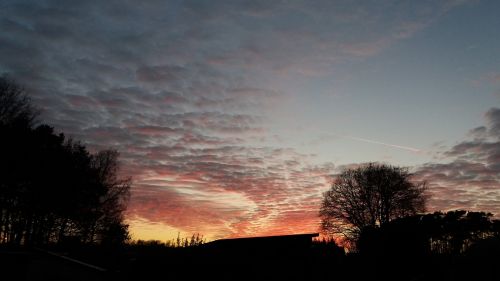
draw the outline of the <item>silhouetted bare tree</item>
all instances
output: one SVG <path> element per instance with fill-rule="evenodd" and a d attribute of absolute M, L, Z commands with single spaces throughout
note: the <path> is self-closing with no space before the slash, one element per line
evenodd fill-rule
<path fill-rule="evenodd" d="M 114 150 L 105 150 L 97 153 L 91 157 L 91 167 L 97 174 L 97 179 L 99 183 L 102 194 L 99 201 L 100 209 L 97 219 L 94 222 L 94 230 L 98 240 L 107 244 L 114 244 L 129 238 L 126 225 L 123 224 L 123 214 L 128 203 L 130 186 L 131 181 L 129 177 L 124 179 L 118 177 L 118 159 L 119 153 Z"/>
<path fill-rule="evenodd" d="M 21 87 L 13 81 L 5 77 L 0 77 L 0 124 L 4 126 L 11 125 L 27 127 L 31 127 L 38 115 L 38 112 L 32 104 L 31 100 L 22 87 Z"/>
<path fill-rule="evenodd" d="M 324 231 L 334 234 L 343 234 L 349 241 L 355 241 L 362 229 L 369 226 L 375 227 L 386 223 L 394 219 L 425 211 L 426 198 L 424 194 L 425 188 L 425 183 L 416 184 L 410 181 L 411 175 L 407 169 L 383 164 L 370 163 L 354 169 L 347 169 L 337 176 L 330 190 L 324 193 L 324 199 L 320 211 L 320 215 L 322 219 L 322 227 Z"/>

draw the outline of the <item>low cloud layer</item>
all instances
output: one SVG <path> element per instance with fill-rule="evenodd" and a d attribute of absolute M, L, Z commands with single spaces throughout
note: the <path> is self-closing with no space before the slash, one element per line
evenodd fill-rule
<path fill-rule="evenodd" d="M 450 160 L 446 163 L 428 163 L 417 169 L 417 178 L 428 181 L 431 195 L 430 209 L 441 210 L 461 209 L 481 211 L 488 211 L 500 216 L 500 108 L 491 108 L 484 114 L 485 126 L 474 128 L 469 133 L 469 139 L 459 142 L 448 150 L 443 152 L 443 156 Z"/>

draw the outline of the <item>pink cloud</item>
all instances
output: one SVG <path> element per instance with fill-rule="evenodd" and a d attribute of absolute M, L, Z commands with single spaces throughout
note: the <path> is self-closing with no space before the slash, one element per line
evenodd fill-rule
<path fill-rule="evenodd" d="M 235 237 L 317 231 L 318 218 L 317 213 L 321 199 L 321 193 L 328 184 L 327 180 L 334 167 L 330 165 L 309 166 L 294 160 L 297 154 L 289 150 L 251 149 L 254 157 L 247 157 L 248 149 L 240 147 L 227 147 L 227 148 L 191 150 L 195 155 L 172 156 L 163 159 L 171 164 L 142 167 L 150 172 L 136 179 L 135 189 L 128 212 L 130 217 L 138 217 L 188 231 L 200 232 L 211 237 Z"/>

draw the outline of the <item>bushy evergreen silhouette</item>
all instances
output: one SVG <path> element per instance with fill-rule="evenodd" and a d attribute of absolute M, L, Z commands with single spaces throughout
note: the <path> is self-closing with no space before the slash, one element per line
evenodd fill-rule
<path fill-rule="evenodd" d="M 1 173 L 0 182 L 0 243 L 32 245 L 44 245 L 55 243 L 71 245 L 81 243 L 120 244 L 128 238 L 127 226 L 123 222 L 123 215 L 129 194 L 130 180 L 118 178 L 118 153 L 112 150 L 90 153 L 84 145 L 55 132 L 53 128 L 44 124 L 37 125 L 36 118 L 37 114 L 28 97 L 22 89 L 13 82 L 5 78 L 0 78 L 0 169 Z"/>

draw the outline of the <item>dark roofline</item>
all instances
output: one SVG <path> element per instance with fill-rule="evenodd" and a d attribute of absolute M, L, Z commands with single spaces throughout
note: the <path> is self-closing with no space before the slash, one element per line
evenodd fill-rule
<path fill-rule="evenodd" d="M 283 238 L 305 238 L 310 237 L 308 238 L 318 237 L 320 233 L 306 233 L 304 234 L 298 234 L 284 235 L 264 236 L 250 237 L 232 238 L 228 238 L 215 240 L 207 243 L 208 244 L 218 242 L 231 241 L 235 241 L 256 240 L 264 239 Z"/>

